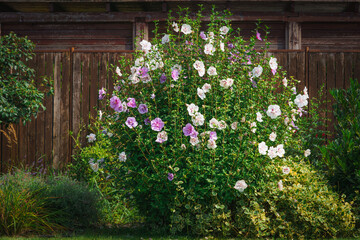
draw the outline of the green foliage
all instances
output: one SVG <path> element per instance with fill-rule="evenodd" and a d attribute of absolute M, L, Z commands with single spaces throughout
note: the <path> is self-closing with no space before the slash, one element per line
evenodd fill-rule
<path fill-rule="evenodd" d="M 90 189 L 86 184 L 73 180 L 68 177 L 62 175 L 45 177 L 41 176 L 36 176 L 24 171 L 18 171 L 13 174 L 6 174 L 0 177 L 0 192 L 1 196 L 0 203 L 0 214 L 1 222 L 0 233 L 10 235 L 28 233 L 43 233 L 58 230 L 79 228 L 80 227 L 89 227 L 90 225 L 98 222 L 100 215 L 100 197 L 97 191 Z"/>
<path fill-rule="evenodd" d="M 266 57 L 266 49 L 259 53 L 254 47 L 258 37 L 252 36 L 248 42 L 241 37 L 241 30 L 233 30 L 225 14 L 214 12 L 205 32 L 201 33 L 201 11 L 191 18 L 186 9 L 179 12 L 179 20 L 169 16 L 167 35 L 162 35 L 155 29 L 155 39 L 151 42 L 141 41 L 142 49 L 134 54 L 134 60 L 125 57 L 119 61 L 116 71 L 116 88 L 111 98 L 106 100 L 109 106 L 102 111 L 88 138 L 90 145 L 80 150 L 78 171 L 107 179 L 119 189 L 124 188 L 134 196 L 140 213 L 144 214 L 146 222 L 157 228 L 162 227 L 173 233 L 189 233 L 201 235 L 220 234 L 247 237 L 334 237 L 348 233 L 353 227 L 353 217 L 350 206 L 327 188 L 326 183 L 309 165 L 307 158 L 310 153 L 306 140 L 310 138 L 309 129 L 317 129 L 320 118 L 314 103 L 310 117 L 305 110 L 308 104 L 307 90 L 296 92 L 297 80 L 285 78 L 286 74 L 276 62 L 275 58 Z M 253 32 L 263 34 L 262 39 L 266 40 L 268 31 L 259 27 Z M 282 173 L 285 166 L 292 171 L 288 174 Z M 99 91 L 100 99 L 107 96 L 105 92 Z M 159 123 L 159 117 L 164 124 Z"/>
<path fill-rule="evenodd" d="M 336 121 L 335 128 L 336 134 L 334 140 L 330 142 L 327 146 L 323 146 L 321 150 L 323 154 L 323 162 L 327 167 L 330 180 L 333 185 L 337 187 L 340 192 L 352 197 L 355 197 L 355 192 L 360 190 L 360 84 L 358 81 L 350 79 L 350 87 L 347 89 L 332 89 L 330 92 L 335 101 L 333 106 L 334 114 Z"/>
<path fill-rule="evenodd" d="M 97 141 L 89 147 L 81 147 L 80 138 L 81 133 L 79 132 L 78 136 L 74 137 L 75 144 L 78 148 L 77 152 L 74 156 L 74 160 L 69 166 L 69 171 L 68 173 L 71 177 L 80 181 L 88 182 L 92 187 L 98 190 L 101 195 L 101 222 L 107 224 L 126 224 L 143 221 L 139 215 L 138 211 L 134 206 L 134 201 L 130 190 L 121 188 L 115 183 L 114 178 L 109 175 L 109 171 L 106 171 L 103 167 L 103 159 L 109 159 L 112 155 L 110 152 L 110 138 L 111 134 L 105 129 L 101 128 L 100 122 L 96 122 L 88 129 L 92 132 L 96 131 Z M 99 164 L 99 169 L 95 171 L 91 168 L 89 163 Z M 121 165 L 116 161 L 112 162 L 112 167 L 121 167 Z"/>
<path fill-rule="evenodd" d="M 33 54 L 34 44 L 26 38 L 18 37 L 13 32 L 8 35 L 1 36 L 0 41 L 0 123 L 19 123 L 20 118 L 25 122 L 30 120 L 31 116 L 35 116 L 40 109 L 45 109 L 42 103 L 44 96 L 42 92 L 37 89 L 34 80 L 34 70 L 25 65 L 27 61 L 33 58 Z M 45 79 L 40 85 L 49 87 L 50 83 Z M 50 87 L 49 93 L 52 91 Z"/>
<path fill-rule="evenodd" d="M 100 197 L 96 190 L 93 190 L 83 183 L 73 180 L 66 176 L 59 175 L 57 176 L 50 177 L 46 180 L 47 188 L 43 193 L 47 200 L 46 207 L 57 213 L 53 221 L 61 225 L 71 229 L 78 227 L 88 227 L 92 224 L 97 223 L 100 214 L 99 209 Z"/>
<path fill-rule="evenodd" d="M 47 199 L 43 197 L 41 193 L 44 188 L 44 184 L 40 181 L 22 173 L 18 173 L 14 175 L 5 175 L 1 177 L 0 182 L 0 235 L 16 235 L 28 233 L 45 233 L 52 232 L 60 227 L 58 225 L 51 221 L 51 212 L 46 207 Z M 33 188 L 36 184 L 37 188 Z"/>

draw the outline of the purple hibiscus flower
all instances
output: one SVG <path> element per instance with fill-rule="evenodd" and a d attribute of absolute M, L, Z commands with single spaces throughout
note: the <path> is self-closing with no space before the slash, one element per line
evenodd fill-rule
<path fill-rule="evenodd" d="M 193 126 L 189 123 L 184 127 L 183 128 L 183 132 L 185 136 L 190 136 L 195 130 Z"/>
<path fill-rule="evenodd" d="M 136 103 L 135 98 L 130 98 L 126 99 L 129 101 L 127 104 L 128 107 L 135 108 L 137 107 Z"/>
<path fill-rule="evenodd" d="M 256 34 L 256 38 L 260 41 L 262 41 L 262 39 L 259 32 L 257 30 Z"/>
<path fill-rule="evenodd" d="M 147 108 L 146 104 L 140 104 L 138 108 L 138 110 L 140 114 L 144 114 L 148 112 L 148 108 Z"/>
<path fill-rule="evenodd" d="M 104 88 L 101 88 L 99 91 L 99 100 L 105 99 L 104 98 L 106 94 L 106 90 L 105 92 Z"/>
<path fill-rule="evenodd" d="M 161 131 L 164 126 L 164 122 L 159 118 L 155 118 L 155 119 L 151 121 L 151 129 L 155 131 Z"/>
<path fill-rule="evenodd" d="M 172 173 L 168 173 L 168 180 L 171 181 L 174 179 L 174 174 Z"/>
<path fill-rule="evenodd" d="M 166 82 L 167 78 L 165 74 L 166 73 L 163 73 L 160 78 L 160 82 L 161 84 Z"/>
<path fill-rule="evenodd" d="M 123 105 L 122 104 L 120 100 L 117 96 L 113 96 L 110 100 L 110 107 L 114 109 L 114 110 L 119 112 L 119 108 Z"/>
<path fill-rule="evenodd" d="M 138 124 L 138 123 L 134 117 L 128 117 L 125 123 L 129 128 L 135 128 Z"/>
<path fill-rule="evenodd" d="M 211 132 L 210 133 L 210 140 L 217 140 L 217 133 L 213 131 Z"/>
<path fill-rule="evenodd" d="M 147 117 L 144 121 L 145 125 L 149 125 L 150 123 L 150 119 L 148 118 Z"/>
<path fill-rule="evenodd" d="M 179 70 L 178 69 L 174 69 L 171 74 L 172 77 L 174 81 L 177 81 L 179 77 Z"/>
<path fill-rule="evenodd" d="M 148 75 L 149 69 L 147 67 L 143 67 L 139 69 L 139 75 L 142 77 L 147 77 Z"/>
<path fill-rule="evenodd" d="M 205 35 L 204 31 L 202 31 L 200 32 L 200 36 L 203 40 L 207 40 L 206 33 Z"/>

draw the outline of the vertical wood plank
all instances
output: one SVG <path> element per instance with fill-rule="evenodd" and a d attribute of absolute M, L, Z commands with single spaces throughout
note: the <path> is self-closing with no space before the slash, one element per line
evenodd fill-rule
<path fill-rule="evenodd" d="M 43 110 L 38 113 L 36 121 L 36 142 L 35 146 L 36 152 L 36 159 L 38 160 L 42 159 L 45 152 L 45 145 L 44 141 L 45 131 L 45 119 L 44 121 L 45 115 L 45 110 L 44 112 Z M 45 57 L 44 53 L 37 53 L 36 65 L 37 67 L 36 71 L 37 73 L 37 87 L 38 85 L 40 91 L 44 92 L 45 88 L 41 86 L 42 80 L 45 75 Z M 44 103 L 45 105 L 45 100 Z"/>
<path fill-rule="evenodd" d="M 53 167 L 54 169 L 58 169 L 60 165 L 61 133 L 61 96 L 62 92 L 61 85 L 61 53 L 55 53 L 54 72 L 54 106 L 53 115 L 54 113 L 53 120 Z"/>
<path fill-rule="evenodd" d="M 317 75 L 317 67 L 318 57 L 316 53 L 308 53 L 308 63 L 309 61 L 308 67 L 308 71 L 309 93 L 309 98 L 311 99 L 316 96 L 318 90 Z M 310 105 L 309 107 L 311 107 Z"/>
<path fill-rule="evenodd" d="M 301 49 L 301 23 L 295 22 L 288 22 L 286 28 L 286 32 L 285 37 L 286 35 L 286 40 L 285 44 L 287 49 Z"/>
<path fill-rule="evenodd" d="M 332 134 L 334 131 L 334 115 L 332 109 L 332 105 L 334 102 L 332 97 L 330 93 L 329 92 L 330 89 L 334 89 L 336 86 L 336 75 L 335 68 L 336 70 L 335 61 L 335 54 L 333 53 L 328 53 L 326 56 L 326 64 L 327 76 L 326 80 L 328 97 L 327 98 L 328 101 L 327 106 L 328 113 L 326 114 L 330 121 L 329 124 L 328 129 Z"/>
<path fill-rule="evenodd" d="M 45 99 L 45 105 L 46 109 L 45 114 L 45 139 L 44 146 L 45 150 L 46 160 L 45 166 L 48 167 L 52 166 L 53 154 L 52 149 L 53 151 L 53 108 L 54 96 L 46 96 Z M 45 53 L 45 72 L 46 76 L 53 80 L 54 80 L 54 53 Z"/>
<path fill-rule="evenodd" d="M 36 128 L 35 119 L 36 118 L 32 117 L 30 122 L 27 123 L 28 128 L 27 129 L 28 141 L 27 152 L 27 156 L 24 162 L 21 163 L 25 166 L 35 166 L 35 148 L 34 143 L 36 143 Z M 37 58 L 36 54 L 33 59 L 30 61 L 29 62 L 28 66 L 34 69 L 36 68 L 36 56 Z M 35 79 L 37 76 L 35 71 L 35 73 Z"/>
<path fill-rule="evenodd" d="M 89 90 L 90 92 L 89 84 L 90 78 L 89 74 L 90 68 L 89 69 L 90 59 L 90 54 L 85 53 L 81 55 L 82 65 L 82 107 L 81 105 L 82 113 L 82 121 L 81 121 L 83 125 L 87 125 L 89 124 L 90 104 L 90 97 Z M 87 132 L 82 130 L 81 135 L 81 139 L 85 139 Z"/>
<path fill-rule="evenodd" d="M 135 21 L 133 27 L 133 49 L 137 49 L 140 50 L 141 48 L 140 44 L 139 44 L 142 39 L 148 40 L 149 38 L 149 28 L 148 24 L 145 20 L 145 18 L 135 18 Z"/>
<path fill-rule="evenodd" d="M 359 53 L 354 53 L 355 57 L 354 60 L 355 58 L 354 71 L 354 75 L 353 77 L 355 80 L 356 78 L 359 83 L 360 81 L 360 53 L 358 52 Z"/>
<path fill-rule="evenodd" d="M 107 67 L 108 71 L 108 96 L 112 96 L 112 95 L 114 88 L 114 74 L 116 74 L 113 70 L 111 66 L 111 65 L 115 66 L 116 65 L 115 61 L 116 57 L 116 53 L 109 53 L 109 61 Z"/>
<path fill-rule="evenodd" d="M 277 59 L 278 64 L 283 67 L 282 69 L 288 72 L 289 68 L 288 55 L 288 53 L 284 52 L 279 52 L 276 57 Z"/>
<path fill-rule="evenodd" d="M 320 90 L 322 86 L 323 88 L 324 86 L 324 100 L 327 100 L 328 98 L 327 79 L 326 81 L 327 76 L 326 67 L 326 53 L 319 53 L 318 56 L 319 56 L 318 59 L 318 90 Z M 325 111 L 322 109 L 321 109 L 320 114 L 320 115 L 322 119 L 326 119 L 326 111 Z M 326 108 L 328 106 L 325 104 L 321 106 L 319 107 L 321 108 Z M 327 130 L 327 128 L 326 128 L 322 128 L 320 129 Z"/>
<path fill-rule="evenodd" d="M 297 52 L 297 71 L 296 69 L 297 75 L 296 74 L 297 79 L 300 81 L 300 85 L 303 89 L 306 85 L 308 89 L 308 86 L 306 82 L 306 76 L 305 78 L 306 73 L 305 52 Z"/>
<path fill-rule="evenodd" d="M 70 97 L 69 99 L 70 93 L 70 52 L 65 52 L 61 54 L 62 72 L 62 77 L 61 100 L 60 108 L 61 114 L 61 122 L 60 126 L 61 130 L 60 150 L 60 163 L 63 168 L 71 160 L 70 141 Z"/>
<path fill-rule="evenodd" d="M 99 59 L 99 55 L 98 53 L 95 53 L 91 54 L 91 69 L 90 92 L 90 110 L 91 116 L 92 118 L 96 118 L 97 114 L 95 107 L 97 107 L 98 97 L 98 77 Z"/>
<path fill-rule="evenodd" d="M 101 56 L 100 60 L 99 77 L 99 89 L 103 88 L 101 87 L 108 88 L 107 83 L 108 76 L 107 71 L 107 66 L 109 54 L 107 53 L 102 53 Z M 103 110 L 105 108 L 106 104 L 105 100 L 99 100 L 99 109 Z"/>
<path fill-rule="evenodd" d="M 353 78 L 353 57 L 354 53 L 346 52 L 348 53 L 344 53 L 345 58 L 344 59 L 344 88 L 348 88 L 350 85 L 350 78 Z"/>
<path fill-rule="evenodd" d="M 73 69 L 72 90 L 72 131 L 74 135 L 74 137 L 77 137 L 80 129 L 81 109 L 81 101 L 80 97 L 81 91 L 81 57 L 80 53 L 74 53 L 73 56 Z"/>
<path fill-rule="evenodd" d="M 292 76 L 297 79 L 297 53 L 295 52 L 289 52 L 288 55 L 288 72 L 289 76 Z"/>
<path fill-rule="evenodd" d="M 335 59 L 336 75 L 336 80 L 335 84 L 336 88 L 344 88 L 345 84 L 344 79 L 344 53 L 336 53 Z"/>

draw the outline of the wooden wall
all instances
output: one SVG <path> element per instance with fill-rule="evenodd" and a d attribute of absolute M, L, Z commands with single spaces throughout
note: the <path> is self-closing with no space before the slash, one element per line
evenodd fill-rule
<path fill-rule="evenodd" d="M 37 50 L 47 49 L 68 49 L 75 46 L 77 50 L 83 50 L 96 49 L 101 51 L 102 49 L 123 50 L 131 50 L 133 46 L 133 24 L 130 22 L 124 22 L 122 23 L 95 23 L 91 24 L 87 23 L 42 23 L 38 24 L 28 23 L 12 23 L 2 24 L 2 33 L 7 34 L 12 31 L 21 36 L 27 36 L 37 45 Z"/>
<path fill-rule="evenodd" d="M 71 161 L 72 147 L 73 142 L 69 134 L 70 130 L 76 135 L 82 127 L 90 123 L 90 118 L 97 116 L 94 107 L 99 107 L 98 94 L 98 89 L 102 87 L 113 90 L 112 74 L 107 71 L 109 64 L 116 64 L 117 60 L 121 55 L 127 54 L 131 51 L 105 51 L 101 52 L 79 51 L 63 51 L 59 52 L 37 51 L 35 58 L 28 65 L 34 68 L 37 74 L 37 79 L 45 75 L 54 79 L 55 89 L 55 96 L 45 98 L 46 111 L 40 112 L 36 119 L 25 125 L 20 124 L 15 127 L 19 141 L 10 148 L 4 135 L 0 134 L 0 172 L 6 172 L 13 158 L 25 165 L 31 165 L 42 159 L 49 165 L 63 166 Z M 323 83 L 327 89 L 336 88 L 343 88 L 349 86 L 349 78 L 355 78 L 360 79 L 360 51 L 348 51 L 324 50 L 320 51 L 292 50 L 278 50 L 269 53 L 278 58 L 279 63 L 290 75 L 302 81 L 298 88 L 302 90 L 305 84 L 308 88 L 310 97 L 315 96 Z M 85 137 L 88 133 L 84 131 L 81 136 L 82 142 L 86 141 Z M 326 98 L 330 99 L 329 93 Z M 328 109 L 332 108 L 329 103 Z"/>

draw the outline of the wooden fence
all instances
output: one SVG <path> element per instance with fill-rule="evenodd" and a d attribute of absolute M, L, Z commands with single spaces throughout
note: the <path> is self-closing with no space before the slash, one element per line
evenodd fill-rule
<path fill-rule="evenodd" d="M 46 165 L 63 166 L 71 161 L 73 141 L 70 135 L 70 131 L 77 135 L 81 127 L 88 123 L 91 116 L 96 116 L 95 106 L 99 106 L 98 95 L 98 88 L 105 87 L 109 90 L 113 89 L 112 73 L 107 70 L 110 64 L 115 64 L 121 55 L 127 54 L 132 51 L 86 52 L 69 51 L 37 52 L 35 57 L 28 65 L 35 69 L 38 81 L 43 76 L 48 76 L 54 79 L 54 86 L 55 94 L 51 97 L 46 97 L 45 101 L 46 111 L 40 112 L 36 119 L 25 125 L 21 124 L 14 126 L 19 142 L 9 144 L 4 134 L 0 134 L 0 172 L 6 172 L 11 164 L 14 164 L 11 159 L 18 161 L 24 165 L 35 166 L 41 161 L 46 162 Z M 321 85 L 325 83 L 326 89 L 337 88 L 346 88 L 349 84 L 349 78 L 355 78 L 360 79 L 360 52 L 328 51 L 324 50 L 318 51 L 317 50 L 280 50 L 269 52 L 277 58 L 280 65 L 288 72 L 288 76 L 293 76 L 301 81 L 299 87 L 301 91 L 306 84 L 310 98 L 316 95 Z M 83 131 L 80 139 L 84 142 L 87 131 Z M 326 108 L 331 109 L 330 102 Z M 328 92 L 326 97 L 330 99 Z"/>

